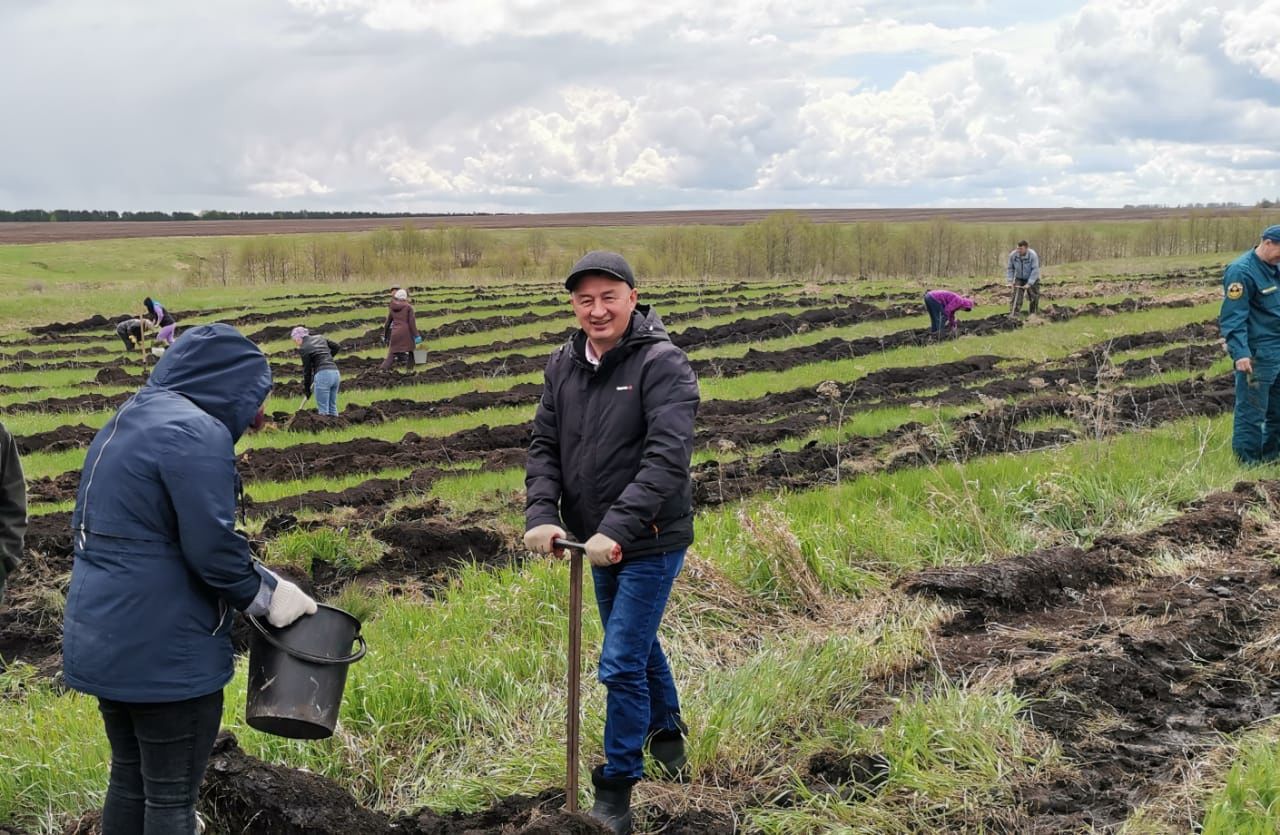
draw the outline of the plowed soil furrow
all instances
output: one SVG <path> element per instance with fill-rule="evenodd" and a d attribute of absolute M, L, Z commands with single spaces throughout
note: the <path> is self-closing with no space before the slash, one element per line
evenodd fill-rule
<path fill-rule="evenodd" d="M 956 681 L 1012 688 L 1028 701 L 1024 718 L 1059 741 L 1069 767 L 1048 783 L 1017 786 L 1019 805 L 984 822 L 1003 831 L 1058 832 L 1116 828 L 1139 806 L 1174 788 L 1205 755 L 1225 743 L 1224 735 L 1274 715 L 1280 708 L 1280 680 L 1251 643 L 1280 629 L 1280 570 L 1266 554 L 1270 547 L 1256 513 L 1276 519 L 1280 484 L 1240 484 L 1232 492 L 1209 495 L 1177 518 L 1141 534 L 1102 537 L 1089 548 L 1050 548 L 982 565 L 917 572 L 899 583 L 908 593 L 934 595 L 963 607 L 963 612 L 940 629 L 933 654 L 944 675 Z M 1189 559 L 1184 568 L 1156 570 L 1156 560 L 1170 553 Z"/>
<path fill-rule="evenodd" d="M 921 401 L 941 405 L 960 405 L 991 398 L 1027 395 L 1052 385 L 1061 390 L 1074 384 L 1090 386 L 1097 383 L 1106 354 L 1083 352 L 1092 363 L 1070 366 L 1046 366 L 1035 375 L 992 382 L 976 389 L 962 386 L 995 375 L 996 356 L 988 356 L 923 368 L 881 369 L 849 386 L 847 395 L 836 383 L 815 390 L 803 389 L 748 401 L 711 401 L 699 416 L 697 447 L 745 448 L 771 444 L 838 422 L 856 405 L 874 400 L 887 407 L 913 401 L 910 392 L 945 384 L 950 387 Z M 399 442 L 363 440 L 324 444 L 305 443 L 281 449 L 252 450 L 241 456 L 241 472 L 249 481 L 298 479 L 321 471 L 333 475 L 409 466 L 443 466 L 478 456 L 485 457 L 488 465 L 502 468 L 522 463 L 520 452 L 527 445 L 529 422 L 505 427 L 469 429 L 442 439 L 422 439 L 411 432 Z M 1170 370 L 1202 370 L 1218 359 L 1221 352 L 1214 344 L 1171 349 L 1162 355 L 1134 360 L 1106 369 L 1107 379 L 1135 378 Z M 354 407 L 337 420 L 303 412 L 287 418 L 288 427 L 302 432 L 333 428 L 358 422 L 377 423 L 387 419 L 385 413 L 370 407 Z M 28 490 L 32 501 L 63 501 L 73 498 L 78 484 L 78 472 L 31 480 Z M 993 433 L 1012 432 L 1015 423 L 1060 412 L 1080 417 L 1081 409 L 1064 405 L 1076 401 L 1065 397 L 1039 401 L 1011 414 L 1014 424 L 987 429 Z M 1017 439 L 1023 448 L 1038 448 L 1074 438 L 1070 432 L 1056 431 Z M 511 403 L 534 402 L 541 388 L 531 384 L 518 394 L 510 394 Z M 859 440 L 854 446 L 890 442 L 889 438 Z M 482 397 L 468 394 L 454 409 Z M 503 446 L 485 447 L 495 437 Z M 750 424 L 740 419 L 745 413 L 754 417 Z M 858 446 L 858 455 L 872 451 Z"/>
<path fill-rule="evenodd" d="M 1174 385 L 1121 390 L 1088 398 L 1055 395 L 1000 408 L 956 422 L 946 432 L 910 423 L 876 438 L 855 438 L 838 446 L 814 444 L 794 452 L 775 451 L 765 456 L 724 463 L 712 461 L 693 467 L 695 506 L 715 506 L 761 492 L 782 489 L 805 489 L 838 482 L 840 478 L 950 461 L 964 461 L 976 456 L 1044 449 L 1076 440 L 1077 433 L 1067 429 L 1027 432 L 1016 428 L 1025 421 L 1049 416 L 1086 421 L 1090 434 L 1097 436 L 1149 426 L 1188 416 L 1221 414 L 1233 408 L 1235 383 L 1228 377 L 1210 381 L 1195 379 Z"/>

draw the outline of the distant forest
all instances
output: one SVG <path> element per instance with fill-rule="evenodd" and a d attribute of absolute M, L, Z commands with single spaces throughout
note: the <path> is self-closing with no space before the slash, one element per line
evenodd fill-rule
<path fill-rule="evenodd" d="M 0 222 L 79 222 L 112 221 L 152 222 L 159 221 L 244 220 L 345 219 L 431 217 L 485 216 L 492 213 L 478 212 L 465 213 L 411 212 L 386 213 L 362 211 L 272 211 L 268 212 L 207 210 L 196 213 L 179 211 L 171 212 L 155 211 L 75 210 L 57 209 L 52 211 L 39 209 L 0 210 Z"/>

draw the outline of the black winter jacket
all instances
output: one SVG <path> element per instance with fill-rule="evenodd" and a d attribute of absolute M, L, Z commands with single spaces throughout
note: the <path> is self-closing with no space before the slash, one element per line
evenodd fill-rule
<path fill-rule="evenodd" d="M 579 331 L 552 354 L 546 369 L 544 391 L 536 412 L 526 474 L 526 527 L 556 523 L 581 540 L 602 532 L 620 544 L 625 559 L 663 553 L 689 546 L 693 540 L 690 464 L 694 440 L 694 421 L 700 397 L 696 378 L 685 353 L 672 343 L 657 314 L 648 305 L 637 305 L 628 331 L 595 369 L 585 357 L 586 333 Z"/>
<path fill-rule="evenodd" d="M 28 523 L 25 483 L 16 442 L 4 426 L 0 424 L 0 592 L 2 592 L 7 576 L 18 564 L 22 557 L 24 538 Z"/>
<path fill-rule="evenodd" d="M 317 334 L 311 334 L 303 338 L 298 348 L 302 360 L 303 370 L 302 384 L 304 393 L 308 395 L 312 392 L 312 383 L 315 373 L 326 369 L 339 370 L 333 358 L 341 349 L 340 345 Z"/>

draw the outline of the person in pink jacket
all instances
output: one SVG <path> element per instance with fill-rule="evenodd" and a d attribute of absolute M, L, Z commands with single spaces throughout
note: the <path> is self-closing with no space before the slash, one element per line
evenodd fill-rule
<path fill-rule="evenodd" d="M 932 290 L 925 293 L 924 299 L 931 320 L 930 334 L 936 336 L 943 334 L 944 323 L 949 332 L 953 335 L 958 334 L 958 323 L 955 317 L 957 311 L 962 309 L 968 311 L 973 309 L 975 302 L 971 299 L 947 290 Z"/>

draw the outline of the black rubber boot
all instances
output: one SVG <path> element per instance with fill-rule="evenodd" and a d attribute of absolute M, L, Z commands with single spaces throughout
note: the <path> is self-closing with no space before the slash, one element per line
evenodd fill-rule
<path fill-rule="evenodd" d="M 595 792 L 594 804 L 588 814 L 608 827 L 617 835 L 628 835 L 632 832 L 633 818 L 630 806 L 631 795 L 634 781 L 626 779 L 612 779 L 603 777 L 603 766 L 597 766 L 592 770 L 591 777 Z"/>
<path fill-rule="evenodd" d="M 682 729 L 659 731 L 651 734 L 646 743 L 650 754 L 655 762 L 654 773 L 649 776 L 654 779 L 672 781 L 680 783 L 688 782 L 690 769 L 688 762 Z"/>

